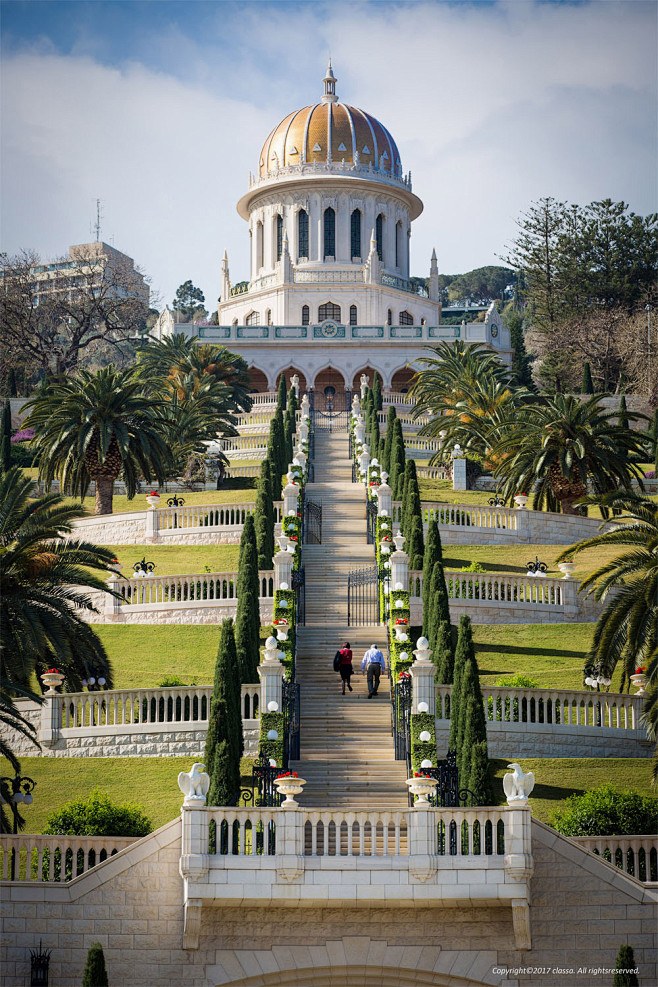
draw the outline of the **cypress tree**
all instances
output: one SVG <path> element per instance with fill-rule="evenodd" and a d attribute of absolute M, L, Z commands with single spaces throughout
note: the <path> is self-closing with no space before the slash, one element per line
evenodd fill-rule
<path fill-rule="evenodd" d="M 654 412 L 653 431 L 653 447 L 654 467 L 657 474 L 658 474 L 658 409 Z"/>
<path fill-rule="evenodd" d="M 470 648 L 472 647 L 472 633 L 470 617 L 463 615 L 460 619 L 458 638 L 455 651 L 453 685 L 451 693 L 451 715 L 449 745 L 450 750 L 457 750 L 457 739 L 459 726 L 460 712 L 461 681 L 468 660 Z"/>
<path fill-rule="evenodd" d="M 627 412 L 627 405 L 625 395 L 622 395 L 620 401 L 618 421 L 618 426 L 628 429 L 630 427 Z"/>
<path fill-rule="evenodd" d="M 11 467 L 11 406 L 9 400 L 6 400 L 3 405 L 0 432 L 0 472 L 7 472 Z"/>
<path fill-rule="evenodd" d="M 400 420 L 396 418 L 394 424 L 394 432 L 391 446 L 389 470 L 389 484 L 392 490 L 392 496 L 394 500 L 401 500 L 405 465 L 405 453 L 403 436 Z"/>
<path fill-rule="evenodd" d="M 383 399 L 381 385 L 381 380 L 379 374 L 375 372 L 373 386 L 373 401 L 375 409 L 377 412 L 382 410 L 383 406 Z"/>
<path fill-rule="evenodd" d="M 222 624 L 215 670 L 213 694 L 211 698 L 209 722 L 204 762 L 211 779 L 207 800 L 208 805 L 229 805 L 239 788 L 240 780 L 240 756 L 243 748 L 241 718 L 241 693 L 238 672 L 233 623 L 232 619 L 225 619 Z"/>
<path fill-rule="evenodd" d="M 430 598 L 427 621 L 424 625 L 425 629 L 425 635 L 428 639 L 433 650 L 436 646 L 438 630 L 441 620 L 450 624 L 450 614 L 448 593 L 443 566 L 442 562 L 436 562 L 433 567 L 430 588 Z"/>
<path fill-rule="evenodd" d="M 470 665 L 467 665 L 462 679 L 461 698 L 461 705 L 458 724 L 457 739 L 457 763 L 459 774 L 459 788 L 466 788 L 470 772 L 470 759 L 474 734 L 474 723 L 476 715 L 474 696 L 467 690 L 470 684 L 469 673 Z"/>
<path fill-rule="evenodd" d="M 438 524 L 435 518 L 429 520 L 427 537 L 425 542 L 425 546 L 423 564 L 423 590 L 422 594 L 423 604 L 423 625 L 425 628 L 425 614 L 429 607 L 430 595 L 430 586 L 433 568 L 436 562 L 442 562 L 442 546 Z"/>
<path fill-rule="evenodd" d="M 452 685 L 454 676 L 454 655 L 451 626 L 447 621 L 443 620 L 439 622 L 433 654 L 433 659 L 434 663 L 437 667 L 437 671 L 435 675 L 435 682 L 439 684 Z"/>
<path fill-rule="evenodd" d="M 257 547 L 258 563 L 258 568 L 264 570 L 271 569 L 274 552 L 274 518 L 273 499 L 271 495 L 271 482 L 270 461 L 266 458 L 261 465 L 260 477 L 258 483 L 254 514 L 254 521 Z"/>
<path fill-rule="evenodd" d="M 295 388 L 291 385 L 288 395 L 288 409 L 292 409 L 293 415 L 299 408 L 299 404 Z"/>
<path fill-rule="evenodd" d="M 406 537 L 410 537 L 413 524 L 413 520 L 416 516 L 421 522 L 421 533 L 422 531 L 422 507 L 420 497 L 415 461 L 412 459 L 406 461 L 405 470 L 405 476 L 403 494 L 403 517 L 404 527 L 403 532 Z"/>
<path fill-rule="evenodd" d="M 389 404 L 385 438 L 384 453 L 382 460 L 383 466 L 386 471 L 390 473 L 390 453 L 393 436 L 393 424 L 397 416 L 395 406 Z"/>
<path fill-rule="evenodd" d="M 424 549 L 423 538 L 423 527 L 422 522 L 418 516 L 414 516 L 411 522 L 409 540 L 407 547 L 407 551 L 409 556 L 409 569 L 416 571 L 422 570 Z"/>
<path fill-rule="evenodd" d="M 594 386 L 591 373 L 590 364 L 589 362 L 584 362 L 583 367 L 582 394 L 594 395 Z"/>
<path fill-rule="evenodd" d="M 281 477 L 287 472 L 287 464 L 286 457 L 283 415 L 281 410 L 277 409 L 271 423 L 270 430 L 271 442 L 270 457 L 275 470 L 273 477 L 275 489 L 277 484 L 277 476 L 280 490 Z"/>
<path fill-rule="evenodd" d="M 639 982 L 636 972 L 627 972 L 637 970 L 633 950 L 631 946 L 625 944 L 620 946 L 616 960 L 616 965 L 613 980 L 613 987 L 639 987 Z"/>
<path fill-rule="evenodd" d="M 256 534 L 253 515 L 248 514 L 243 527 L 240 545 L 235 633 L 235 640 L 240 682 L 249 683 L 258 681 L 260 626 L 258 558 Z M 270 559 L 267 569 L 273 564 Z"/>
<path fill-rule="evenodd" d="M 370 414 L 368 428 L 370 440 L 371 458 L 376 458 L 379 445 L 380 436 L 379 431 L 379 424 L 376 411 L 372 410 Z"/>
<path fill-rule="evenodd" d="M 10 398 L 13 397 L 13 398 L 17 397 L 17 388 L 15 371 L 13 367 L 10 367 L 8 372 L 7 383 L 8 393 Z"/>
<path fill-rule="evenodd" d="M 385 441 L 386 441 L 384 436 L 380 435 L 379 444 L 377 452 L 378 458 L 381 465 L 382 463 L 382 470 L 385 470 L 387 472 L 385 465 L 384 467 Z"/>
<path fill-rule="evenodd" d="M 466 785 L 460 778 L 460 787 L 466 787 L 476 796 L 479 805 L 488 806 L 493 805 L 493 798 L 489 773 L 489 762 L 487 741 L 479 741 L 473 745 L 470 758 L 468 778 Z"/>
<path fill-rule="evenodd" d="M 287 405 L 287 389 L 285 375 L 282 373 L 279 379 L 277 397 L 276 410 L 283 413 L 286 409 Z"/>
<path fill-rule="evenodd" d="M 295 415 L 289 405 L 285 413 L 284 424 L 284 445 L 285 451 L 286 467 L 292 462 L 294 445 L 295 421 Z"/>
<path fill-rule="evenodd" d="M 102 945 L 98 942 L 92 944 L 88 951 L 85 967 L 83 972 L 82 987 L 108 987 L 109 982 L 105 962 Z"/>

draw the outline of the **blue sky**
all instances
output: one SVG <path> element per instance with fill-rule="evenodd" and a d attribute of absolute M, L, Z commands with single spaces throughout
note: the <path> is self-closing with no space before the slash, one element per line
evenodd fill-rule
<path fill-rule="evenodd" d="M 213 301 L 218 296 L 220 258 L 227 247 L 233 281 L 248 277 L 248 228 L 234 211 L 267 134 L 288 111 L 318 100 L 328 52 L 332 54 L 339 98 L 372 112 L 392 131 L 425 209 L 412 230 L 412 271 L 425 274 L 435 245 L 441 270 L 452 273 L 495 262 L 515 233 L 515 219 L 540 195 L 582 203 L 607 196 L 626 200 L 637 213 L 656 209 L 656 3 L 648 2 L 539 3 L 523 0 L 480 3 L 210 2 L 33 2 L 2 3 L 3 93 L 2 168 L 2 248 L 11 252 L 29 246 L 48 258 L 65 252 L 67 245 L 88 240 L 97 196 L 103 203 L 102 237 L 132 255 L 150 276 L 163 302 L 170 302 L 177 284 L 191 277 Z"/>

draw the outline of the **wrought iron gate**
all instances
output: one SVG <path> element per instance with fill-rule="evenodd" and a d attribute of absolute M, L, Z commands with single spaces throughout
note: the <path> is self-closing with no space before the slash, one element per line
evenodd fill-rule
<path fill-rule="evenodd" d="M 296 616 L 298 624 L 305 624 L 305 570 L 303 566 L 292 571 L 292 588 L 295 592 L 295 596 Z"/>
<path fill-rule="evenodd" d="M 314 428 L 320 431 L 333 431 L 337 432 L 346 431 L 348 424 L 348 411 L 333 412 L 314 410 L 312 415 Z"/>
<path fill-rule="evenodd" d="M 282 798 L 274 784 L 274 779 L 283 772 L 281 767 L 270 764 L 269 758 L 263 754 L 259 754 L 252 767 L 252 789 L 242 789 L 240 801 L 247 805 L 252 804 L 257 807 L 277 807 L 281 805 Z"/>
<path fill-rule="evenodd" d="M 322 540 L 322 506 L 306 499 L 305 506 L 305 540 L 306 544 L 320 544 Z"/>
<path fill-rule="evenodd" d="M 378 503 L 370 500 L 367 503 L 367 544 L 374 544 L 376 540 L 376 522 L 378 514 Z"/>
<path fill-rule="evenodd" d="M 380 569 L 374 566 L 351 570 L 348 576 L 347 592 L 348 596 L 348 626 L 361 626 L 372 625 L 381 623 L 382 617 L 380 610 L 380 583 L 385 580 L 388 575 L 388 570 Z"/>
<path fill-rule="evenodd" d="M 290 760 L 298 760 L 300 756 L 300 688 L 298 683 L 284 679 L 282 685 L 282 693 L 284 724 L 284 765 L 287 770 Z"/>
<path fill-rule="evenodd" d="M 406 760 L 408 771 L 411 772 L 411 721 L 412 687 L 411 677 L 407 675 L 395 684 L 393 698 L 393 729 L 394 727 L 395 760 Z"/>

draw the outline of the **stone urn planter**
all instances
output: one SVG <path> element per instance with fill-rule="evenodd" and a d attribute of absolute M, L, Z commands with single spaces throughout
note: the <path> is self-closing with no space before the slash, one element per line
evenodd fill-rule
<path fill-rule="evenodd" d="M 575 563 L 571 562 L 563 562 L 559 564 L 559 569 L 563 574 L 563 578 L 567 579 L 572 578 L 573 573 L 575 569 Z"/>
<path fill-rule="evenodd" d="M 159 506 L 160 500 L 160 495 L 156 493 L 151 493 L 146 496 L 146 500 L 150 508 L 155 508 Z"/>
<path fill-rule="evenodd" d="M 382 555 L 386 555 L 390 554 L 391 550 L 390 543 L 388 542 L 382 542 L 380 546 L 380 551 Z"/>
<path fill-rule="evenodd" d="M 273 779 L 279 793 L 286 796 L 280 808 L 295 809 L 300 807 L 293 797 L 302 793 L 306 780 L 289 773 Z"/>
<path fill-rule="evenodd" d="M 646 673 L 642 672 L 637 672 L 630 676 L 631 681 L 638 690 L 636 695 L 645 695 Z"/>
<path fill-rule="evenodd" d="M 43 684 L 49 687 L 47 693 L 49 695 L 56 694 L 56 690 L 60 687 L 65 677 L 65 675 L 54 670 L 50 670 L 40 676 Z"/>
<path fill-rule="evenodd" d="M 284 618 L 279 618 L 274 624 L 278 641 L 288 641 L 289 626 L 288 621 Z"/>
<path fill-rule="evenodd" d="M 529 498 L 527 495 L 522 494 L 518 494 L 514 496 L 514 501 L 517 508 L 526 508 L 527 503 Z"/>
<path fill-rule="evenodd" d="M 414 805 L 415 808 L 424 808 L 431 807 L 427 797 L 434 793 L 438 782 L 434 779 L 424 776 L 407 778 L 406 783 L 409 790 L 416 798 Z"/>

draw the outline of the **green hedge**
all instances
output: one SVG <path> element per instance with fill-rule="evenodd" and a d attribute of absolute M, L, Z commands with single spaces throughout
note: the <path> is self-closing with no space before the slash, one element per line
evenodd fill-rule
<path fill-rule="evenodd" d="M 259 750 L 260 754 L 268 758 L 274 758 L 278 766 L 282 767 L 284 760 L 284 716 L 282 711 L 277 712 L 261 711 L 260 722 L 260 729 Z M 267 735 L 270 730 L 276 730 L 278 734 L 277 740 L 268 740 Z"/>
<path fill-rule="evenodd" d="M 430 713 L 414 713 L 411 718 L 412 771 L 422 771 L 421 762 L 426 759 L 432 761 L 433 766 L 437 766 L 437 753 L 434 715 Z M 420 734 L 424 731 L 428 731 L 431 736 L 430 741 L 424 742 L 419 740 Z"/>

